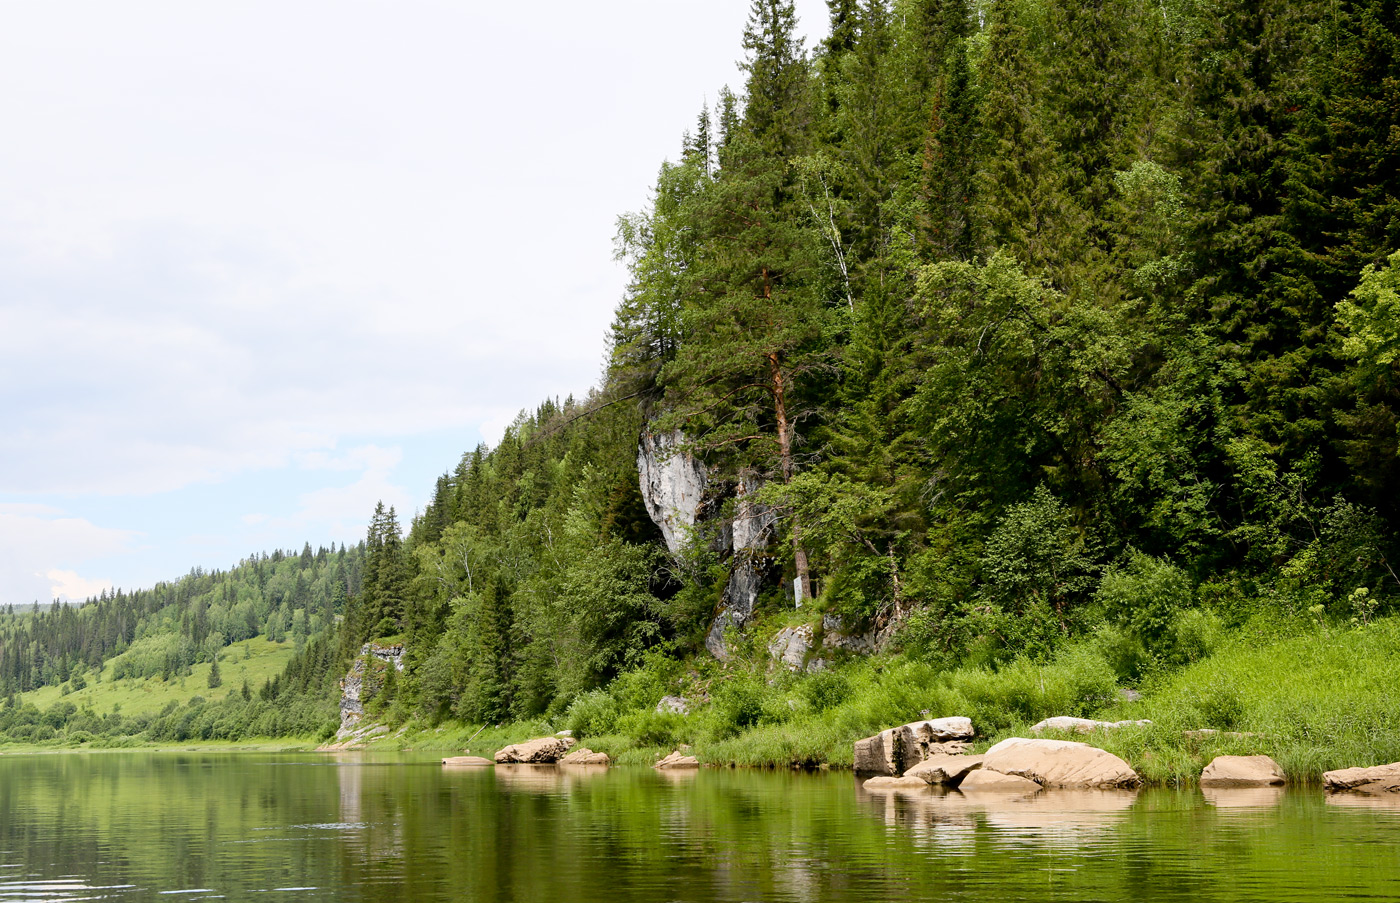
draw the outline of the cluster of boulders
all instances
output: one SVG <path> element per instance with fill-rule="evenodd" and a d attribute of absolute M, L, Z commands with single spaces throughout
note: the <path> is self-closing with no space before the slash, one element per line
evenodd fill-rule
<path fill-rule="evenodd" d="M 1098 788 L 1124 788 L 1137 786 L 1141 780 L 1129 764 L 1109 753 L 1080 742 L 1037 738 L 1012 738 L 996 744 L 983 755 L 968 755 L 965 750 L 975 734 L 970 718 L 956 717 L 904 724 L 855 743 L 853 764 L 857 773 L 875 775 L 864 782 L 866 789 L 917 789 L 935 786 L 957 789 L 965 793 L 984 791 L 1034 793 L 1045 787 Z"/>

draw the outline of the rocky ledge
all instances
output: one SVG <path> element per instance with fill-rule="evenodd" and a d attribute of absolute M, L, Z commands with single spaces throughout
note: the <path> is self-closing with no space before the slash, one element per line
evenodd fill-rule
<path fill-rule="evenodd" d="M 1328 772 L 1324 774 L 1324 785 L 1329 792 L 1353 792 L 1369 794 L 1381 794 L 1400 793 L 1400 762 L 1374 767 L 1360 767 Z"/>

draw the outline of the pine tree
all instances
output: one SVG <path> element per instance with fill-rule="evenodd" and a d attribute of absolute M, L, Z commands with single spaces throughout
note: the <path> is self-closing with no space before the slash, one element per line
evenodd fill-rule
<path fill-rule="evenodd" d="M 217 654 L 212 661 L 210 670 L 207 681 L 207 685 L 211 689 L 219 688 L 223 682 L 219 666 Z"/>

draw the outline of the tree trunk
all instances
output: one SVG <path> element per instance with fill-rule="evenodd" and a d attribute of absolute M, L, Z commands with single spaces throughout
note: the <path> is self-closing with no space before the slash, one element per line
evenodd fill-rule
<path fill-rule="evenodd" d="M 777 352 L 769 352 L 768 359 L 772 383 L 779 442 L 781 474 L 784 483 L 790 482 L 795 470 L 792 453 L 791 428 L 786 408 L 786 387 Z M 792 536 L 795 567 L 804 599 L 811 599 L 811 585 L 808 558 L 801 541 L 802 532 L 800 520 L 794 512 L 792 524 Z M 765 269 L 765 297 L 770 292 Z"/>

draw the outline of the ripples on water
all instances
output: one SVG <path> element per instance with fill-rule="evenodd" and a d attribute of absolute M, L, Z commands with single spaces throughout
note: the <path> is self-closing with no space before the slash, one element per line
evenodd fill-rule
<path fill-rule="evenodd" d="M 0 901 L 268 899 L 325 899 L 405 903 L 436 900 L 701 901 L 834 901 L 887 899 L 1086 901 L 1090 902 L 1400 900 L 1400 800 L 1329 796 L 1317 791 L 1046 792 L 1030 798 L 865 792 L 851 775 L 724 771 L 661 775 L 646 769 L 528 769 L 442 770 L 432 760 L 126 753 L 0 758 Z"/>

